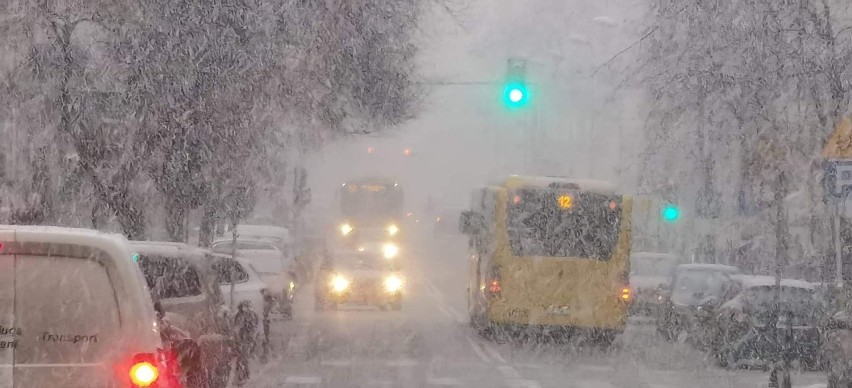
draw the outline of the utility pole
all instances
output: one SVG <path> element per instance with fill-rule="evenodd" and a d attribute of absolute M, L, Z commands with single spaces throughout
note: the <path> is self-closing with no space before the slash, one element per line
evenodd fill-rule
<path fill-rule="evenodd" d="M 780 319 L 782 314 L 789 315 L 787 311 L 781 312 L 782 300 L 782 292 L 781 281 L 784 267 L 787 261 L 787 216 L 784 207 L 784 199 L 786 195 L 786 178 L 783 170 L 779 170 L 774 196 L 774 205 L 776 209 L 775 226 L 776 247 L 775 262 L 775 286 L 772 312 L 768 325 L 774 348 L 769 388 L 791 388 L 790 367 L 789 353 L 791 348 L 790 343 L 792 326 L 792 322 L 789 316 L 785 316 L 784 321 Z M 779 321 L 783 323 L 784 333 L 780 335 L 778 328 Z"/>

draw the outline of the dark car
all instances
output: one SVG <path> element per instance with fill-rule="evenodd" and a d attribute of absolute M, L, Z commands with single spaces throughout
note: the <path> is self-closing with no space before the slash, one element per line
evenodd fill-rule
<path fill-rule="evenodd" d="M 630 271 L 629 283 L 632 290 L 633 300 L 631 306 L 631 313 L 635 315 L 656 316 L 663 305 L 661 298 L 665 290 L 669 289 L 673 273 L 680 260 L 677 256 L 663 253 L 641 252 L 634 252 L 630 258 Z"/>
<path fill-rule="evenodd" d="M 656 322 L 658 331 L 668 340 L 674 340 L 686 334 L 688 341 L 701 347 L 705 341 L 706 326 L 715 315 L 713 311 L 726 301 L 733 297 L 735 292 L 731 290 L 732 282 L 731 275 L 738 274 L 739 270 L 733 266 L 713 264 L 682 264 L 675 267 L 672 283 L 669 293 L 662 303 Z"/>
<path fill-rule="evenodd" d="M 230 370 L 230 360 L 228 342 L 231 337 L 227 317 L 223 317 L 224 301 L 216 276 L 206 255 L 206 251 L 183 244 L 163 242 L 132 242 L 132 246 L 138 256 L 137 262 L 152 293 L 152 297 L 164 314 L 168 323 L 186 331 L 198 345 L 201 353 L 196 365 L 201 375 L 195 378 L 199 381 L 191 386 L 225 387 L 227 383 Z"/>
<path fill-rule="evenodd" d="M 714 321 L 711 348 L 720 365 L 732 368 L 743 366 L 767 366 L 774 356 L 785 352 L 791 360 L 797 361 L 809 369 L 819 368 L 820 342 L 819 323 L 823 316 L 826 306 L 819 293 L 815 284 L 799 280 L 783 279 L 781 283 L 779 313 L 777 324 L 771 327 L 776 289 L 774 277 L 738 275 L 733 277 L 741 291 L 732 299 L 721 306 Z M 784 344 L 779 346 L 775 336 Z"/>

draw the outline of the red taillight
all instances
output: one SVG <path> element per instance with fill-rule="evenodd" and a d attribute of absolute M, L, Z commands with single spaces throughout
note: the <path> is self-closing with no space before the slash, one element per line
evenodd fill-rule
<path fill-rule="evenodd" d="M 134 364 L 131 368 L 129 373 L 130 373 L 131 382 L 138 387 L 148 387 L 154 384 L 158 380 L 160 373 L 159 368 L 155 365 L 147 361 L 142 361 Z"/>
<path fill-rule="evenodd" d="M 123 374 L 129 378 L 130 386 L 135 388 L 146 387 L 171 388 L 180 388 L 181 386 L 179 379 L 179 368 L 177 358 L 173 352 L 161 349 L 156 353 L 139 353 L 134 355 L 128 364 L 124 364 L 122 375 Z"/>
<path fill-rule="evenodd" d="M 499 279 L 494 279 L 489 282 L 488 290 L 492 293 L 498 293 L 502 290 Z"/>

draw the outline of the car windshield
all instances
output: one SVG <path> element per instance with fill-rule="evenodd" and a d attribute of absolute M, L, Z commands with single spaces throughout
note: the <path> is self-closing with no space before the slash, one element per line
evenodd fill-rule
<path fill-rule="evenodd" d="M 635 257 L 631 258 L 631 275 L 650 276 L 670 276 L 678 263 L 676 258 L 663 256 L 664 257 Z"/>
<path fill-rule="evenodd" d="M 719 271 L 709 270 L 681 270 L 676 275 L 673 286 L 671 299 L 674 303 L 697 306 L 722 296 L 730 283 L 729 278 L 723 273 Z"/>
<path fill-rule="evenodd" d="M 51 353 L 44 326 L 21 327 L 24 315 L 0 310 L 0 387 L 171 386 L 171 382 L 132 383 L 129 370 L 103 371 L 162 351 L 181 354 L 181 384 L 210 387 L 403 387 L 748 388 L 768 385 L 817 388 L 852 386 L 852 332 L 847 345 L 831 317 L 852 309 L 852 0 L 0 0 L 0 258 L 41 243 L 18 227 L 86 229 L 124 240 L 109 248 L 144 271 L 147 295 L 171 316 L 132 321 L 122 298 L 109 305 L 101 272 L 92 272 L 92 290 L 72 269 L 35 286 L 0 280 L 0 287 L 46 295 L 69 294 L 65 313 L 53 302 L 37 310 L 45 322 L 89 314 L 121 325 L 171 334 L 170 323 L 191 334 L 191 340 L 143 346 L 116 340 L 141 338 L 130 330 L 91 349 L 112 354 L 80 356 L 86 373 L 52 356 L 32 365 L 16 366 L 17 350 L 38 338 L 38 352 Z M 775 332 L 771 324 L 788 308 L 742 291 L 776 277 L 801 288 L 819 287 L 823 306 L 819 323 Z M 741 295 L 772 318 L 758 323 L 728 303 Z M 160 256 L 208 255 L 232 260 L 191 260 L 200 273 Z M 200 334 L 191 326 L 217 311 L 218 332 Z M 66 335 L 85 335 L 87 325 L 55 324 Z M 56 353 L 86 355 L 86 344 L 71 342 Z M 34 381 L 32 376 L 67 376 L 69 381 Z M 56 243 L 79 244 L 79 229 Z M 109 281 L 127 275 L 105 268 Z M 227 290 L 229 299 L 206 296 Z"/>

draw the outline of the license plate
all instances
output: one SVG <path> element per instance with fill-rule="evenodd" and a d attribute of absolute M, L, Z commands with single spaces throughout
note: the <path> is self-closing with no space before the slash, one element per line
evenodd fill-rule
<path fill-rule="evenodd" d="M 571 310 L 569 307 L 565 306 L 551 306 L 547 308 L 545 313 L 548 315 L 555 316 L 567 316 L 571 314 Z"/>

